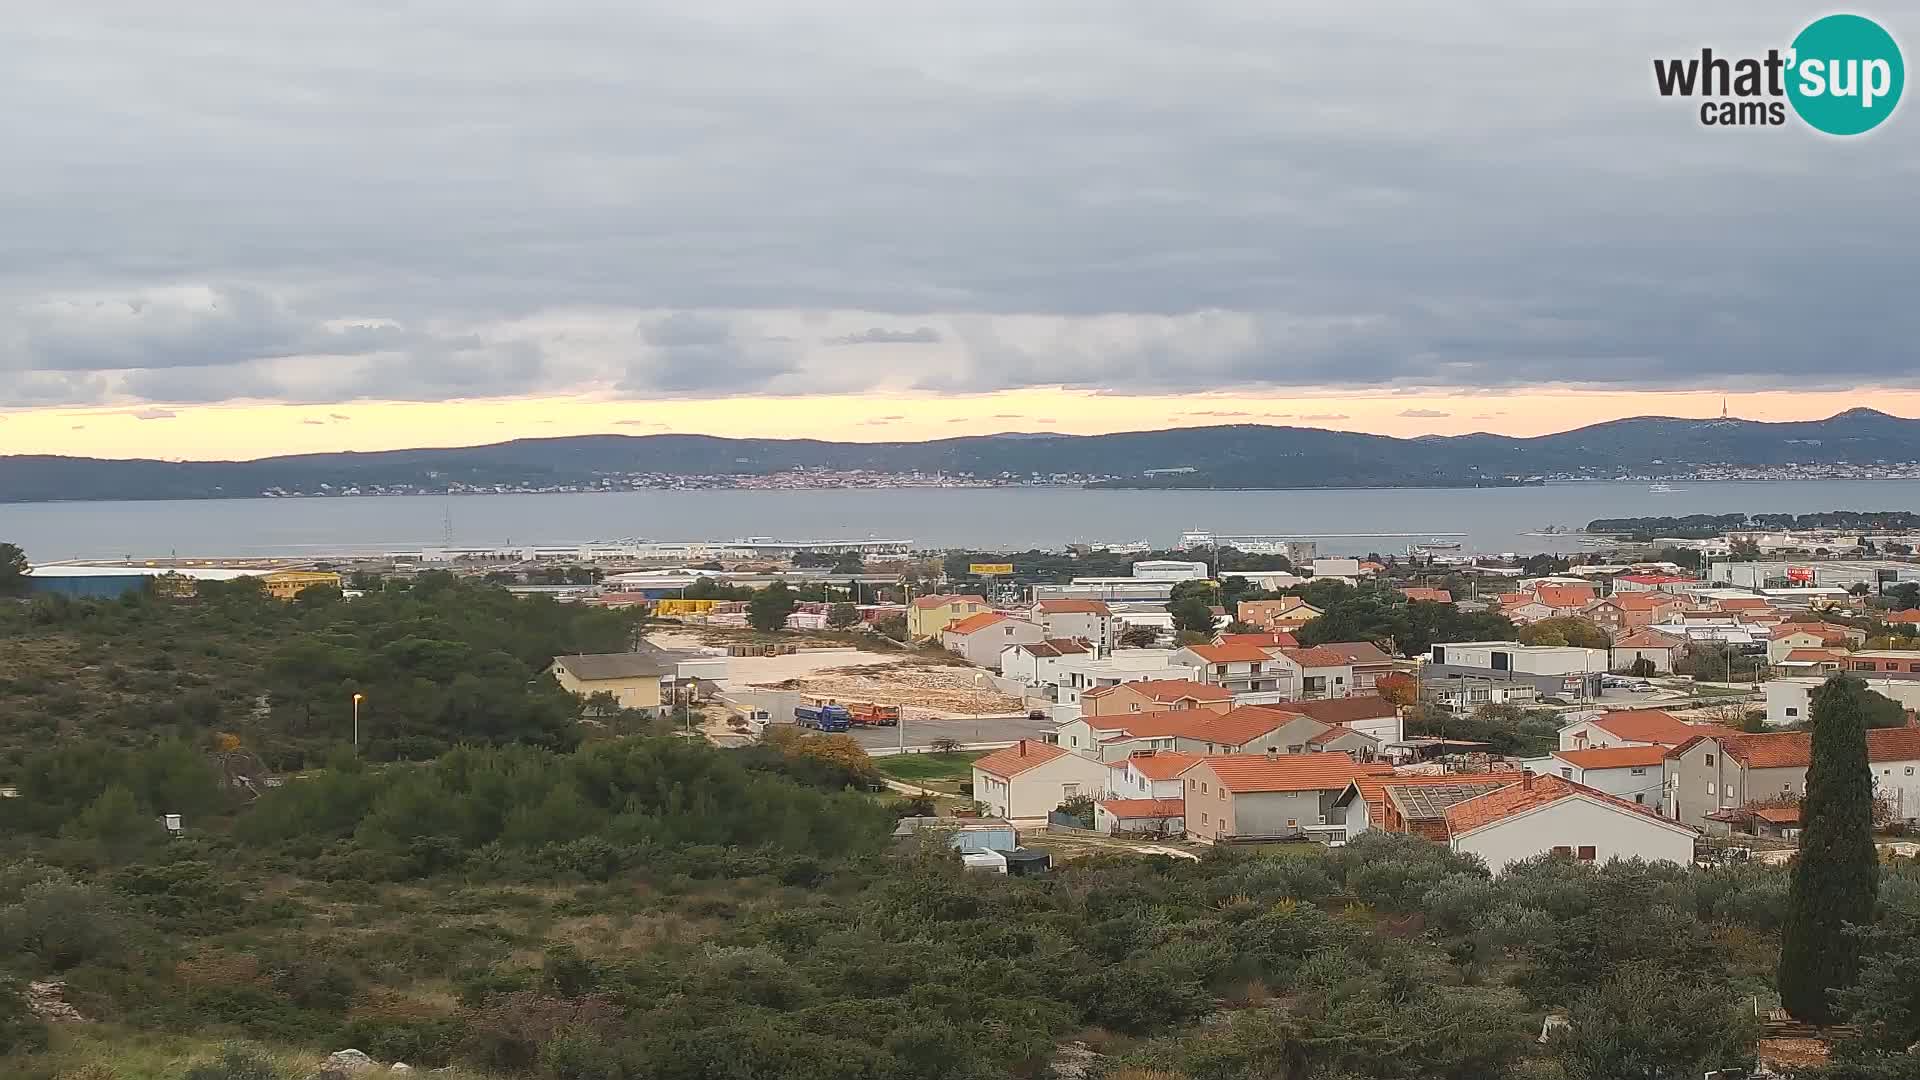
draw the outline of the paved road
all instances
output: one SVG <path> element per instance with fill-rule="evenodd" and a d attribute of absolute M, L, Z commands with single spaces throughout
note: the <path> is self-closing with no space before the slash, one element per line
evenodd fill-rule
<path fill-rule="evenodd" d="M 1026 718 L 990 718 L 974 719 L 908 721 L 904 735 L 908 747 L 926 747 L 935 739 L 950 738 L 963 743 L 1013 742 L 1023 738 L 1036 739 L 1055 730 L 1049 721 L 1036 722 Z M 898 746 L 903 734 L 895 728 L 856 728 L 850 734 L 863 745 L 870 748 Z"/>

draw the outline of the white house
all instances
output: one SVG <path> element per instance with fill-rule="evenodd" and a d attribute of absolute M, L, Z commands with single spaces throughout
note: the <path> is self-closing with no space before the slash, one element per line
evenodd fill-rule
<path fill-rule="evenodd" d="M 1107 764 L 1070 752 L 1056 745 L 1023 739 L 1013 747 L 1003 748 L 973 762 L 973 797 L 998 817 L 1010 819 L 1042 819 L 1064 802 L 1082 796 L 1097 798 L 1104 793 L 1109 771 Z"/>
<path fill-rule="evenodd" d="M 1087 641 L 1100 656 L 1110 653 L 1118 645 L 1119 622 L 1106 602 L 1095 600 L 1060 599 L 1037 601 L 1030 612 L 1031 620 L 1042 627 L 1048 640 L 1070 639 Z"/>
<path fill-rule="evenodd" d="M 1558 750 L 1545 757 L 1524 762 L 1527 770 L 1542 775 L 1555 775 L 1640 805 L 1662 807 L 1665 784 L 1665 764 L 1668 748 L 1660 745 L 1616 746 L 1582 750 Z"/>
<path fill-rule="evenodd" d="M 1116 761 L 1109 762 L 1109 773 L 1105 793 L 1110 798 L 1137 799 L 1180 798 L 1185 787 L 1179 776 L 1204 755 L 1163 750 L 1142 750 Z"/>
<path fill-rule="evenodd" d="M 1608 649 L 1591 649 L 1567 646 L 1528 646 L 1515 641 L 1484 641 L 1436 644 L 1431 647 L 1431 662 L 1437 665 L 1536 675 L 1564 675 L 1609 671 L 1611 658 Z"/>
<path fill-rule="evenodd" d="M 1061 657 L 1056 667 L 1054 699 L 1063 706 L 1078 706 L 1081 695 L 1088 690 L 1130 682 L 1191 678 L 1198 673 L 1194 667 L 1172 664 L 1173 651 L 1162 649 L 1118 649 L 1108 656 L 1097 658 L 1090 655 Z"/>
<path fill-rule="evenodd" d="M 941 633 L 941 643 L 946 650 L 960 655 L 977 666 L 997 668 L 1003 651 L 1009 645 L 1038 642 L 1044 639 L 1045 633 L 1039 625 L 994 612 L 982 612 L 951 623 Z"/>
<path fill-rule="evenodd" d="M 1004 678 L 1015 679 L 1031 689 L 1054 684 L 1059 674 L 1061 661 L 1067 657 L 1090 656 L 1092 649 L 1080 641 L 1064 639 L 1050 639 L 1037 642 L 1023 643 L 1005 646 L 1001 652 L 998 669 Z"/>
<path fill-rule="evenodd" d="M 1644 659 L 1651 663 L 1656 674 L 1671 673 L 1678 658 L 1685 655 L 1687 641 L 1648 629 L 1641 629 L 1617 638 L 1611 648 L 1611 668 L 1616 671 L 1627 671 L 1634 667 L 1639 660 Z"/>
<path fill-rule="evenodd" d="M 1653 810 L 1557 776 L 1535 776 L 1528 773 L 1516 784 L 1448 806 L 1444 815 L 1449 845 L 1455 852 L 1480 856 L 1495 875 L 1517 862 L 1551 852 L 1594 863 L 1633 858 L 1692 865 L 1697 830 L 1663 817 Z"/>
<path fill-rule="evenodd" d="M 1153 799 L 1132 799 L 1108 798 L 1095 803 L 1095 830 L 1107 834 L 1135 833 L 1151 836 L 1173 836 L 1184 832 L 1185 801 L 1181 798 Z"/>
<path fill-rule="evenodd" d="M 1325 557 L 1313 559 L 1310 563 L 1314 579 L 1337 578 L 1351 580 L 1360 576 L 1362 572 L 1360 560 L 1353 558 Z"/>
<path fill-rule="evenodd" d="M 1290 700 L 1297 694 L 1296 667 L 1276 658 L 1267 650 L 1254 645 L 1224 644 L 1220 645 L 1196 644 L 1179 649 L 1174 654 L 1172 663 L 1194 668 L 1199 673 L 1196 681 L 1226 689 L 1234 693 L 1237 700 L 1247 704 L 1271 703 Z"/>
<path fill-rule="evenodd" d="M 1345 653 L 1328 647 L 1301 647 L 1269 650 L 1276 662 L 1273 668 L 1280 682 L 1291 684 L 1284 701 L 1303 701 L 1348 697 L 1354 693 L 1356 682 L 1354 665 Z"/>

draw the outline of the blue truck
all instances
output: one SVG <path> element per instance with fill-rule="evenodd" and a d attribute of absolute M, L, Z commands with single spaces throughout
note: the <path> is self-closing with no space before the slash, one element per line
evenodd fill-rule
<path fill-rule="evenodd" d="M 852 724 L 852 716 L 845 707 L 835 704 L 803 704 L 795 707 L 794 712 L 795 722 L 799 727 L 819 730 L 823 732 L 847 732 Z"/>

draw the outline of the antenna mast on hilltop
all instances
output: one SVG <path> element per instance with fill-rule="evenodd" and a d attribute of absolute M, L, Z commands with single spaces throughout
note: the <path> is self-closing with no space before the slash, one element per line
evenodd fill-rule
<path fill-rule="evenodd" d="M 1729 413 L 1727 397 L 1723 395 L 1723 406 L 1721 419 L 1725 420 L 1730 418 Z"/>

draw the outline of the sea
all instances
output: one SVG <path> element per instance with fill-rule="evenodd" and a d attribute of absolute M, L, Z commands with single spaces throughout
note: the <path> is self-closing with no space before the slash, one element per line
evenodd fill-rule
<path fill-rule="evenodd" d="M 1704 513 L 1920 510 L 1920 480 L 1675 482 L 1671 492 L 1654 492 L 1647 483 L 1573 482 L 1514 488 L 1233 491 L 1130 491 L 1048 487 L 649 491 L 577 494 L 519 494 L 0 504 L 0 540 L 20 544 L 34 561 L 119 558 L 348 555 L 452 545 L 570 544 L 633 538 L 676 541 L 763 537 L 808 541 L 868 538 L 912 540 L 918 547 L 1011 550 L 1139 541 L 1170 548 L 1187 529 L 1221 534 L 1276 534 L 1318 541 L 1321 554 L 1390 553 L 1438 538 L 1458 541 L 1464 554 L 1567 552 L 1584 548 L 1577 536 L 1543 535 L 1550 527 L 1578 529 L 1594 518 Z"/>

